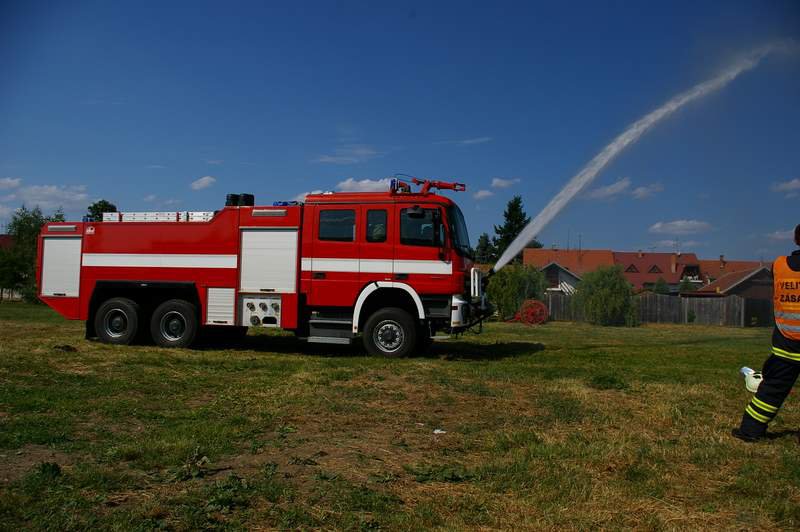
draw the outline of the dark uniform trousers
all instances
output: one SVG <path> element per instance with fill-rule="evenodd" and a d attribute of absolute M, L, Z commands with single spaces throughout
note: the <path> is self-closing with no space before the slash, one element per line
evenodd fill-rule
<path fill-rule="evenodd" d="M 794 360 L 786 356 L 797 355 L 793 353 L 777 354 L 783 350 L 773 347 L 773 353 L 764 363 L 762 371 L 763 379 L 755 395 L 747 406 L 742 420 L 740 430 L 743 435 L 754 437 L 763 436 L 766 431 L 768 423 L 775 417 L 779 409 L 791 390 L 800 374 L 800 359 Z"/>

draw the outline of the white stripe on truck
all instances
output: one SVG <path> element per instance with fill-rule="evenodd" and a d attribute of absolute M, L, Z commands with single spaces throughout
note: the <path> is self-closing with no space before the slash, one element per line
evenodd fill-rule
<path fill-rule="evenodd" d="M 327 258 L 303 258 L 300 263 L 303 271 L 321 272 L 366 273 L 382 273 L 433 274 L 448 275 L 452 274 L 452 263 L 436 260 L 407 260 L 373 259 Z"/>
<path fill-rule="evenodd" d="M 107 267 L 140 267 L 163 268 L 205 268 L 236 269 L 238 262 L 237 255 L 187 254 L 138 254 L 116 253 L 83 253 L 82 266 Z"/>

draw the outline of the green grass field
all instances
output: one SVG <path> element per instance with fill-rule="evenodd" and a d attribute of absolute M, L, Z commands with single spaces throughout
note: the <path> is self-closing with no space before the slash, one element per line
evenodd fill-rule
<path fill-rule="evenodd" d="M 437 343 L 426 356 L 397 360 L 368 358 L 359 350 L 306 345 L 287 335 L 251 333 L 240 345 L 209 345 L 193 350 L 166 350 L 149 346 L 117 347 L 83 340 L 82 323 L 64 321 L 45 307 L 0 303 L 0 529 L 36 528 L 71 529 L 323 528 L 327 529 L 516 528 L 764 529 L 800 527 L 800 451 L 795 431 L 800 425 L 798 402 L 792 395 L 772 427 L 775 439 L 750 446 L 728 436 L 749 398 L 736 370 L 742 365 L 759 367 L 768 352 L 770 330 L 686 326 L 648 326 L 632 329 L 556 323 L 538 327 L 491 323 L 484 333 Z"/>

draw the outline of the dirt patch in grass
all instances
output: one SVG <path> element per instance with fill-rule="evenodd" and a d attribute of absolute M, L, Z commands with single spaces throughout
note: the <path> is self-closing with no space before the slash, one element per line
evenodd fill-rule
<path fill-rule="evenodd" d="M 0 452 L 0 485 L 7 485 L 23 477 L 41 463 L 55 463 L 61 466 L 69 466 L 75 463 L 75 456 L 41 445 L 26 445 L 18 449 Z"/>

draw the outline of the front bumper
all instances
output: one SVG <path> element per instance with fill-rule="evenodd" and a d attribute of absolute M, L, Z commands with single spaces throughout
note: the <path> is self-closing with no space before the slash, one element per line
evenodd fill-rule
<path fill-rule="evenodd" d="M 461 332 L 479 323 L 492 314 L 492 310 L 484 295 L 477 299 L 467 298 L 461 295 L 456 295 L 452 297 L 451 306 L 450 333 L 456 333 Z"/>

